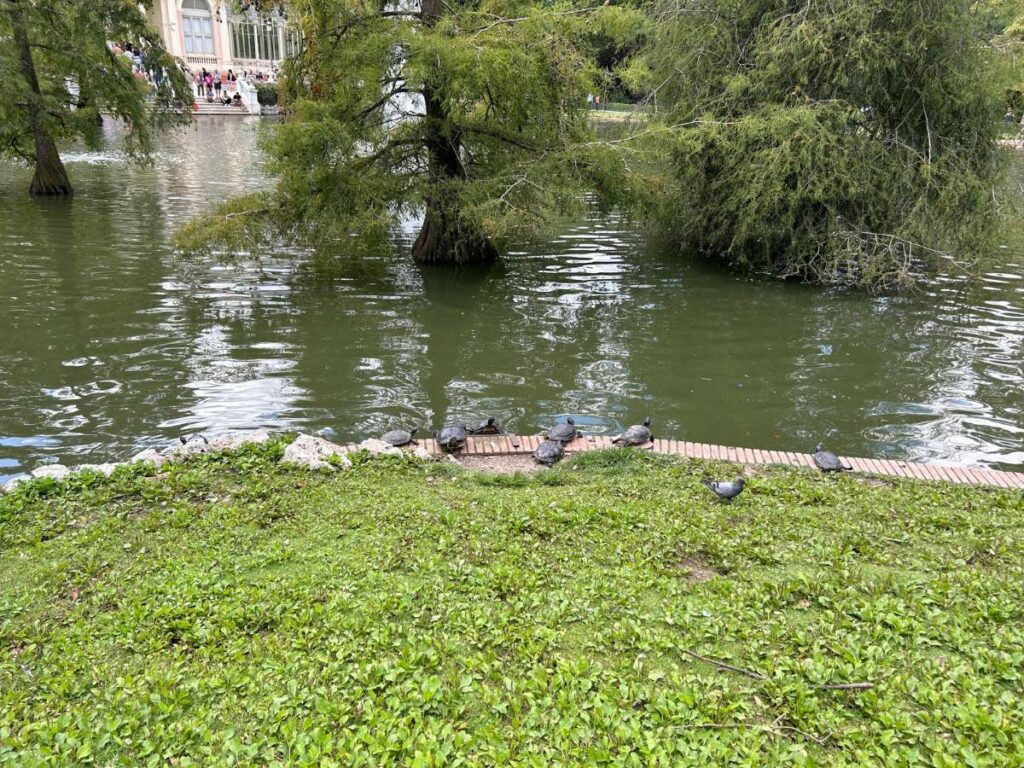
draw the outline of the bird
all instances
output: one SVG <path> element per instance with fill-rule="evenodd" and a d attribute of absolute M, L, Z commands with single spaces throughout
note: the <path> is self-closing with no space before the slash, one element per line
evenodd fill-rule
<path fill-rule="evenodd" d="M 812 457 L 814 463 L 818 469 L 824 472 L 852 471 L 852 466 L 843 463 L 837 455 L 824 449 L 822 445 L 818 444 Z"/>
<path fill-rule="evenodd" d="M 732 482 L 722 481 L 715 481 L 704 478 L 700 482 L 719 497 L 723 501 L 730 502 L 742 492 L 745 486 L 745 479 L 741 476 Z"/>

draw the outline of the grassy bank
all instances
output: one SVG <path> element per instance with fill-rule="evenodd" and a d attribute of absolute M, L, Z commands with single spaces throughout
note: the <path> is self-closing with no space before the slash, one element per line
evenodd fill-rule
<path fill-rule="evenodd" d="M 571 465 L 530 477 L 473 475 L 450 465 L 380 460 L 331 476 L 276 466 L 280 445 L 171 466 L 155 477 L 127 468 L 111 479 L 81 478 L 61 486 L 39 482 L 0 499 L 0 765 L 209 766 L 703 765 L 1008 766 L 1024 764 L 1024 615 L 1024 514 L 1019 493 L 906 482 L 884 484 L 781 468 L 757 474 L 736 504 L 720 505 L 696 481 L 709 466 L 625 452 L 587 454 Z"/>

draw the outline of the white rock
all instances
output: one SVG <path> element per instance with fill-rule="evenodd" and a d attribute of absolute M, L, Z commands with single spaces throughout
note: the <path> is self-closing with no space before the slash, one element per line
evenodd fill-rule
<path fill-rule="evenodd" d="M 3 491 L 6 493 L 12 492 L 19 485 L 31 479 L 27 476 L 21 475 L 8 480 L 3 486 Z"/>
<path fill-rule="evenodd" d="M 413 456 L 421 460 L 427 461 L 432 460 L 435 458 L 426 448 L 420 446 L 415 448 L 413 452 Z"/>
<path fill-rule="evenodd" d="M 229 434 L 217 437 L 210 441 L 209 446 L 210 450 L 228 452 L 238 450 L 243 447 L 249 445 L 260 445 L 268 442 L 271 438 L 270 432 L 262 429 L 250 432 Z"/>
<path fill-rule="evenodd" d="M 446 454 L 443 461 L 457 465 L 461 466 L 457 459 L 451 454 Z"/>
<path fill-rule="evenodd" d="M 327 461 L 332 457 L 338 457 L 342 467 L 348 468 L 353 465 L 347 456 L 344 448 L 321 438 L 308 435 L 300 435 L 295 441 L 286 448 L 282 457 L 281 463 L 307 467 L 313 469 L 332 468 L 336 466 Z"/>
<path fill-rule="evenodd" d="M 81 472 L 84 471 L 91 471 L 99 473 L 109 477 L 121 463 L 105 463 L 101 464 L 85 464 L 77 466 L 75 471 Z"/>
<path fill-rule="evenodd" d="M 383 440 L 371 438 L 363 441 L 358 445 L 358 449 L 368 451 L 374 457 L 385 455 L 402 455 L 403 451 L 399 448 L 391 445 Z"/>
<path fill-rule="evenodd" d="M 33 478 L 43 478 L 47 477 L 59 482 L 64 480 L 71 474 L 71 470 L 67 467 L 59 464 L 51 464 L 34 469 L 31 474 Z"/>
<path fill-rule="evenodd" d="M 211 444 L 206 439 L 199 437 L 195 437 L 183 444 L 179 443 L 172 446 L 167 452 L 169 457 L 178 459 L 201 454 L 209 453 L 211 450 Z"/>
<path fill-rule="evenodd" d="M 128 462 L 132 464 L 144 462 L 152 463 L 156 467 L 160 467 L 168 461 L 167 458 L 154 449 L 146 449 L 133 456 Z"/>

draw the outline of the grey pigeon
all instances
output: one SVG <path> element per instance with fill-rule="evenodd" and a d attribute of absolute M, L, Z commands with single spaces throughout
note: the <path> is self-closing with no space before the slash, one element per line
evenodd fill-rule
<path fill-rule="evenodd" d="M 852 467 L 843 463 L 837 455 L 824 449 L 822 445 L 818 444 L 812 457 L 815 464 L 822 472 L 852 471 Z"/>
<path fill-rule="evenodd" d="M 730 502 L 742 492 L 745 486 L 745 481 L 743 477 L 739 477 L 734 482 L 720 481 L 713 481 L 709 479 L 702 479 L 700 482 L 724 501 Z"/>

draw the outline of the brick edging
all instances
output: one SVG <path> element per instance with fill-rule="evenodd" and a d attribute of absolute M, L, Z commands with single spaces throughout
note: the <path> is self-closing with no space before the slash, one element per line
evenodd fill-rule
<path fill-rule="evenodd" d="M 843 460 L 859 473 L 973 485 L 986 485 L 1004 488 L 1024 488 L 1024 473 L 934 464 L 843 456 Z M 649 450 L 661 454 L 700 459 L 722 460 L 754 466 L 773 464 L 802 467 L 814 467 L 812 454 L 735 447 L 658 438 Z M 530 455 L 544 438 L 536 436 L 501 435 L 497 436 L 473 436 L 455 456 L 512 455 Z M 605 436 L 585 436 L 574 440 L 565 446 L 568 454 L 613 447 L 612 438 Z M 442 453 L 436 441 L 429 439 L 419 441 L 419 445 L 435 455 Z"/>

